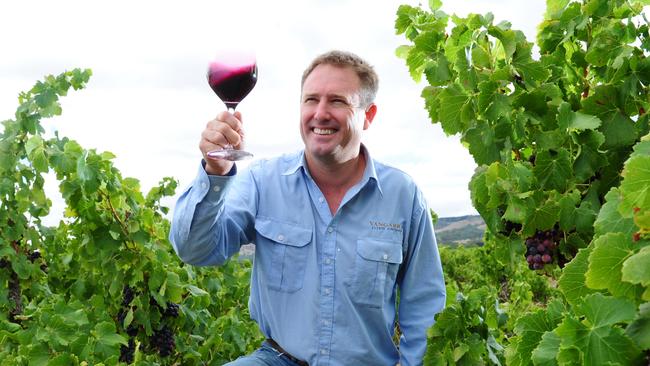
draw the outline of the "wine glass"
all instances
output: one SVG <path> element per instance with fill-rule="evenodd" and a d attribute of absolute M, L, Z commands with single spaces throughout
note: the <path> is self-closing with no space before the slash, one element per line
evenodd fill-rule
<path fill-rule="evenodd" d="M 212 89 L 226 106 L 230 114 L 234 113 L 237 106 L 249 93 L 255 85 L 257 80 L 257 66 L 255 57 L 252 53 L 240 51 L 228 51 L 223 53 L 209 63 L 207 74 L 207 79 L 209 84 Z M 236 150 L 229 144 L 220 149 L 211 151 L 206 154 L 210 157 L 234 161 L 242 160 L 253 156 L 252 154 L 243 150 Z"/>

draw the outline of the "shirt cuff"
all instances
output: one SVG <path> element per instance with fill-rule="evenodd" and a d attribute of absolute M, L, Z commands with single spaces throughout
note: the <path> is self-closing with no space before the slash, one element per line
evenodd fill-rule
<path fill-rule="evenodd" d="M 222 199 L 227 189 L 237 172 L 237 168 L 236 163 L 226 175 L 221 176 L 219 175 L 209 175 L 205 170 L 205 160 L 201 160 L 201 168 L 197 177 L 198 183 L 201 188 L 200 190 L 205 201 L 213 203 L 217 202 Z"/>

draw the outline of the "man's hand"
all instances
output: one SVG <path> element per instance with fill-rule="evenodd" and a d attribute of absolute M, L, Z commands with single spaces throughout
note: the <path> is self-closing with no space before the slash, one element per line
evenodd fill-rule
<path fill-rule="evenodd" d="M 243 144 L 243 139 L 242 120 L 240 111 L 233 114 L 225 111 L 218 114 L 216 118 L 208 122 L 201 136 L 199 147 L 206 162 L 205 171 L 211 175 L 226 175 L 232 168 L 234 162 L 223 159 L 209 157 L 207 153 L 214 150 L 219 150 L 229 145 L 238 150 L 242 148 Z"/>

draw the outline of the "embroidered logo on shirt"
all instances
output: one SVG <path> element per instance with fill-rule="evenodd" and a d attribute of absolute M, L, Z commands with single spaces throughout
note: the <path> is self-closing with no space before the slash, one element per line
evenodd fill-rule
<path fill-rule="evenodd" d="M 389 230 L 393 231 L 402 232 L 402 225 L 399 223 L 388 223 L 377 221 L 370 220 L 369 222 L 372 230 Z"/>

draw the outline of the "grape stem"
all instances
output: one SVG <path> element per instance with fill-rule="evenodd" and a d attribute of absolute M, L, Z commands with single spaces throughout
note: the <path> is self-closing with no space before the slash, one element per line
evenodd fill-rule
<path fill-rule="evenodd" d="M 99 192 L 106 201 L 114 219 L 117 221 L 124 234 L 129 240 L 125 242 L 126 247 L 131 250 L 135 250 L 135 247 L 130 246 L 129 243 L 131 238 L 125 223 L 119 216 L 112 204 L 110 198 L 108 194 L 101 190 Z"/>

